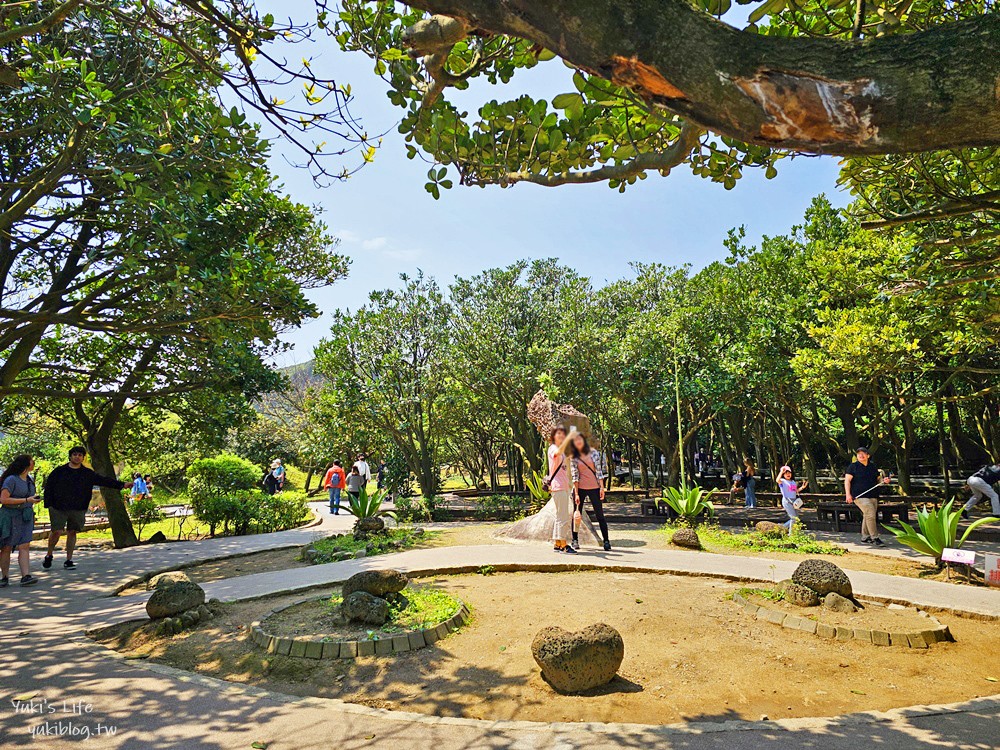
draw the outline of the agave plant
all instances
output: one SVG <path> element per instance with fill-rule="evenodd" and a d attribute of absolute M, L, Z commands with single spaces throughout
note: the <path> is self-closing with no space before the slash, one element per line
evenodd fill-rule
<path fill-rule="evenodd" d="M 942 556 L 945 548 L 958 548 L 962 546 L 972 531 L 980 525 L 1000 521 L 997 517 L 988 517 L 979 519 L 969 525 L 960 539 L 957 534 L 961 511 L 952 509 L 953 501 L 948 501 L 939 509 L 929 509 L 926 505 L 917 511 L 918 531 L 906 522 L 899 520 L 900 529 L 888 527 L 899 542 L 921 554 L 932 556 L 939 568 L 942 564 Z"/>
<path fill-rule="evenodd" d="M 707 494 L 700 487 L 682 488 L 667 487 L 663 493 L 663 497 L 656 499 L 657 504 L 664 502 L 686 522 L 694 524 L 700 516 L 705 515 L 710 517 L 714 515 L 714 505 L 707 499 Z"/>
<path fill-rule="evenodd" d="M 543 487 L 543 476 L 537 471 L 533 471 L 531 474 L 525 477 L 525 483 L 531 495 L 535 505 L 542 506 L 549 500 L 551 493 Z"/>
<path fill-rule="evenodd" d="M 377 533 L 386 528 L 382 517 L 390 517 L 395 519 L 395 512 L 381 508 L 383 502 L 388 495 L 388 491 L 384 489 L 369 493 L 366 488 L 362 487 L 358 496 L 348 495 L 348 504 L 344 507 L 345 511 L 356 517 L 354 532 L 356 538 L 363 538 L 372 533 Z"/>

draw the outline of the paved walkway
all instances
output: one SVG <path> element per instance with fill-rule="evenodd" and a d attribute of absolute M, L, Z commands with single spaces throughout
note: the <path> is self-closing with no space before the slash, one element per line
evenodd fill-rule
<path fill-rule="evenodd" d="M 960 704 L 820 719 L 744 722 L 712 705 L 686 725 L 669 727 L 469 721 L 381 711 L 328 699 L 296 699 L 115 656 L 82 637 L 84 629 L 140 613 L 144 595 L 100 600 L 93 595 L 140 571 L 249 551 L 304 543 L 317 534 L 350 526 L 350 518 L 325 518 L 322 527 L 259 536 L 103 552 L 82 558 L 80 571 L 53 570 L 36 589 L 8 589 L 0 594 L 0 739 L 2 746 L 133 748 L 182 749 L 247 748 L 265 742 L 268 748 L 377 748 L 455 750 L 550 750 L 664 747 L 679 750 L 758 750 L 760 745 L 821 750 L 867 750 L 872 747 L 896 750 L 939 750 L 943 747 L 983 750 L 1000 746 L 1000 695 Z M 568 564 L 713 574 L 763 580 L 787 577 L 795 563 L 667 550 L 626 549 L 585 553 L 574 559 L 555 555 L 544 545 L 491 545 L 409 551 L 394 555 L 236 578 L 205 585 L 209 596 L 230 599 L 326 584 L 346 578 L 360 569 L 392 566 L 414 571 L 475 569 L 482 565 L 556 568 Z M 929 606 L 960 607 L 1000 617 L 1000 592 L 851 571 L 850 575 L 858 593 L 911 599 Z M 32 695 L 36 713 L 16 713 L 11 698 Z M 40 735 L 46 728 L 76 735 Z"/>

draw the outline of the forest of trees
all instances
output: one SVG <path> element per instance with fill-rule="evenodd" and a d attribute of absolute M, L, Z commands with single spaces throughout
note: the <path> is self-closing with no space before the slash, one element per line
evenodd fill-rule
<path fill-rule="evenodd" d="M 605 446 L 628 456 L 667 456 L 666 483 L 678 483 L 680 449 L 690 458 L 697 446 L 712 448 L 731 472 L 746 456 L 772 468 L 786 461 L 798 466 L 814 485 L 825 467 L 840 471 L 856 447 L 867 444 L 909 493 L 913 473 L 941 474 L 945 465 L 958 469 L 1000 456 L 998 355 L 994 339 L 975 334 L 995 325 L 995 303 L 987 298 L 941 309 L 923 295 L 892 293 L 907 270 L 906 243 L 861 229 L 856 221 L 820 196 L 789 235 L 765 238 L 757 248 L 743 245 L 741 230 L 729 234 L 729 258 L 699 270 L 635 264 L 631 276 L 599 287 L 555 259 L 522 262 L 456 280 L 444 291 L 432 278 L 402 278 L 400 289 L 373 292 L 364 308 L 336 314 L 330 337 L 316 348 L 315 370 L 327 380 L 311 400 L 316 422 L 327 420 L 344 446 L 390 449 L 403 460 L 426 496 L 436 493 L 442 465 L 458 466 L 477 485 L 497 487 L 499 464 L 516 463 L 515 477 L 542 469 L 543 445 L 526 417 L 526 404 L 537 388 L 590 414 Z M 678 385 L 682 434 L 677 433 Z"/>

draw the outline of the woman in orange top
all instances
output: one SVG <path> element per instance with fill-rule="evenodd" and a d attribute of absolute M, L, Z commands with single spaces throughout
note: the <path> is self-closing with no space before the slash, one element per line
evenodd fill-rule
<path fill-rule="evenodd" d="M 342 466 L 341 461 L 335 460 L 326 473 L 323 486 L 329 491 L 330 510 L 335 515 L 339 515 L 340 498 L 341 492 L 345 487 L 346 473 Z"/>

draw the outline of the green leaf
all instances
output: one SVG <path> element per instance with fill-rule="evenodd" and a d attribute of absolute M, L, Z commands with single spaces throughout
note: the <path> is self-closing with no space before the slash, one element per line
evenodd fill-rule
<path fill-rule="evenodd" d="M 578 93 L 564 93 L 556 96 L 552 99 L 552 106 L 557 109 L 568 109 L 575 106 L 583 106 L 583 97 Z"/>

